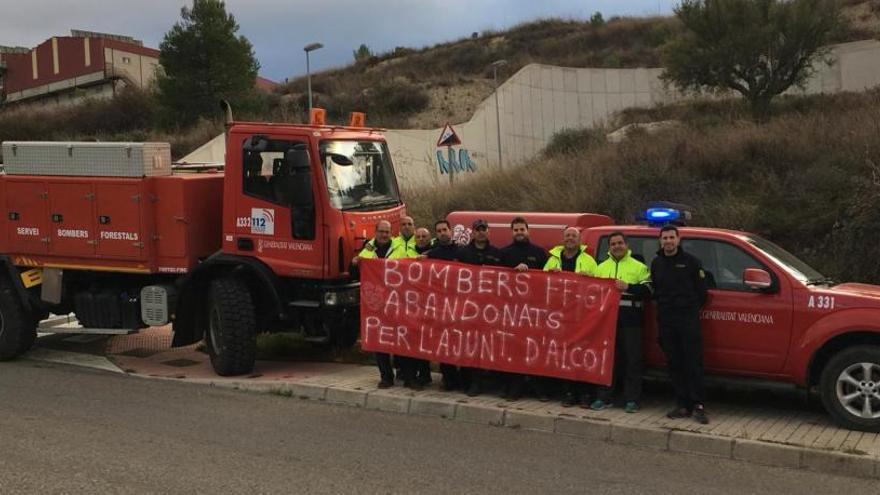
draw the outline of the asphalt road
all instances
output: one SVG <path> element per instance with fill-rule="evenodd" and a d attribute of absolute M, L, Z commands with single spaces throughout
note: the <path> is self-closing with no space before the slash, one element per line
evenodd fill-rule
<path fill-rule="evenodd" d="M 613 445 L 557 435 L 378 412 L 174 382 L 152 380 L 50 364 L 20 361 L 0 364 L 0 493 L 433 493 L 714 493 L 878 493 L 877 481 L 841 477 Z"/>

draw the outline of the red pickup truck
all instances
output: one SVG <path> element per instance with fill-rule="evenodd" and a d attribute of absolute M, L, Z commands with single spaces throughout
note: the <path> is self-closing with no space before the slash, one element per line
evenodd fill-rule
<path fill-rule="evenodd" d="M 880 286 L 857 283 L 836 283 L 774 243 L 748 232 L 710 228 L 681 227 L 682 248 L 702 260 L 710 285 L 709 297 L 701 312 L 705 369 L 710 374 L 788 383 L 808 390 L 817 390 L 827 411 L 838 424 L 851 429 L 880 432 Z M 649 266 L 658 251 L 659 226 L 646 225 L 614 225 L 610 218 L 602 215 L 492 212 L 454 212 L 448 216 L 453 228 L 465 234 L 473 219 L 484 218 L 490 225 L 490 240 L 500 247 L 510 242 L 509 221 L 515 216 L 522 216 L 530 222 L 533 241 L 547 248 L 560 243 L 564 225 L 588 226 L 582 229 L 582 240 L 599 263 L 607 258 L 609 233 L 623 231 L 634 255 L 642 257 Z M 646 310 L 645 333 L 645 360 L 648 367 L 662 367 L 666 361 L 657 341 L 657 330 L 653 306 Z"/>

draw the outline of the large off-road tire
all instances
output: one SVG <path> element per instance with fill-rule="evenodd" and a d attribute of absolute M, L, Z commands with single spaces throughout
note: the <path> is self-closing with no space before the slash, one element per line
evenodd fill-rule
<path fill-rule="evenodd" d="M 241 375 L 251 372 L 255 363 L 257 326 L 255 309 L 250 292 L 245 283 L 233 278 L 218 278 L 211 282 L 207 320 L 206 343 L 213 368 L 218 375 L 225 376 Z"/>
<path fill-rule="evenodd" d="M 10 360 L 29 350 L 36 338 L 36 323 L 23 306 L 12 285 L 4 278 L 0 277 L 0 361 Z"/>
<path fill-rule="evenodd" d="M 866 346 L 849 347 L 839 352 L 830 359 L 823 370 L 819 384 L 823 405 L 834 421 L 845 428 L 870 432 L 880 432 L 880 346 Z"/>

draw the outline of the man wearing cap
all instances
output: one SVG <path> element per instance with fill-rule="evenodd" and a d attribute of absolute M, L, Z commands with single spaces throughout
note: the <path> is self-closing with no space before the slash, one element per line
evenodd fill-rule
<path fill-rule="evenodd" d="M 549 257 L 543 269 L 549 272 L 570 272 L 590 276 L 595 276 L 597 266 L 595 260 L 586 250 L 586 245 L 581 244 L 581 232 L 575 227 L 566 227 L 563 232 L 563 243 L 551 249 L 549 253 Z M 590 405 L 590 391 L 592 387 L 582 382 L 571 380 L 561 380 L 564 393 L 562 403 L 563 407 L 570 407 L 576 405 L 580 399 L 584 408 Z"/>
<path fill-rule="evenodd" d="M 491 244 L 489 240 L 488 223 L 482 219 L 476 219 L 472 225 L 472 239 L 468 244 L 459 248 L 459 261 L 466 264 L 481 265 L 504 266 L 501 250 Z M 464 368 L 460 369 L 462 381 L 469 384 L 466 390 L 467 396 L 479 396 L 482 392 L 484 370 L 476 368 Z"/>
<path fill-rule="evenodd" d="M 604 409 L 608 404 L 613 389 L 621 387 L 625 412 L 632 413 L 638 411 L 642 386 L 643 300 L 652 293 L 649 271 L 645 264 L 633 258 L 623 233 L 616 230 L 609 235 L 609 255 L 598 267 L 596 276 L 602 278 L 615 279 L 617 288 L 622 292 L 617 323 L 615 351 L 615 362 L 612 387 L 603 387 L 599 389 L 598 396 L 590 407 L 595 410 Z"/>

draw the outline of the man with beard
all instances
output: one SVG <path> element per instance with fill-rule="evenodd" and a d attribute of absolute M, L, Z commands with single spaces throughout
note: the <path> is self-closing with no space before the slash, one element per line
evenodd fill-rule
<path fill-rule="evenodd" d="M 452 232 L 449 222 L 444 219 L 435 222 L 435 228 L 436 244 L 432 249 L 427 252 L 427 258 L 448 261 L 458 261 L 459 253 L 459 247 L 452 241 Z M 463 383 L 461 374 L 456 366 L 441 362 L 439 367 L 442 377 L 441 385 L 443 389 L 449 391 L 459 388 L 464 388 L 469 384 Z"/>
<path fill-rule="evenodd" d="M 651 277 L 654 288 L 654 297 L 657 303 L 657 319 L 660 345 L 667 357 L 669 371 L 676 397 L 677 407 L 666 414 L 671 419 L 692 417 L 701 424 L 707 424 L 709 420 L 704 406 L 702 337 L 700 327 L 700 310 L 707 298 L 706 276 L 699 259 L 681 249 L 678 229 L 671 224 L 661 228 L 659 241 L 661 247 L 651 265 Z"/>
<path fill-rule="evenodd" d="M 511 221 L 512 243 L 502 249 L 502 255 L 505 266 L 511 267 L 518 271 L 527 271 L 531 269 L 542 270 L 547 260 L 547 253 L 541 247 L 531 243 L 529 238 L 528 223 L 523 217 L 516 217 Z M 521 398 L 525 381 L 525 375 L 507 373 L 503 376 L 505 383 L 501 397 L 514 401 Z M 547 400 L 546 390 L 539 384 L 536 388 L 536 392 L 540 400 Z"/>
<path fill-rule="evenodd" d="M 501 250 L 491 244 L 489 240 L 488 223 L 482 219 L 476 219 L 472 225 L 472 239 L 467 245 L 459 248 L 459 261 L 466 264 L 481 265 L 504 266 Z M 463 382 L 470 382 L 466 392 L 468 396 L 475 397 L 482 393 L 483 380 L 485 371 L 477 368 L 461 368 L 460 371 Z"/>

